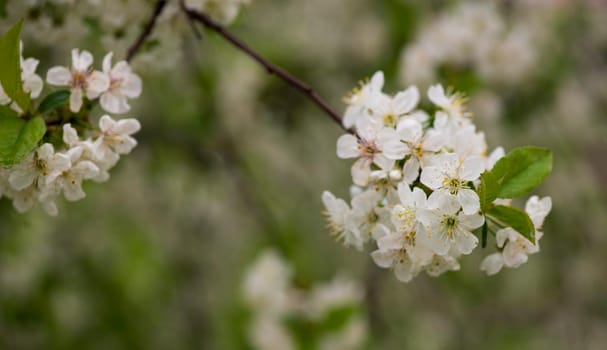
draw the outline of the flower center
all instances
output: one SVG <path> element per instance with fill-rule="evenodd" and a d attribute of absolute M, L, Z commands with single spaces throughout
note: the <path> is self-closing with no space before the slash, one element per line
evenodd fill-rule
<path fill-rule="evenodd" d="M 456 216 L 450 215 L 448 216 L 444 216 L 443 220 L 441 222 L 445 229 L 446 234 L 448 238 L 452 238 L 458 226 L 458 221 Z"/>
<path fill-rule="evenodd" d="M 397 123 L 398 119 L 397 116 L 391 113 L 389 114 L 384 116 L 383 118 L 383 122 L 385 126 L 390 127 L 395 127 Z"/>
<path fill-rule="evenodd" d="M 448 189 L 449 193 L 453 195 L 457 194 L 459 190 L 466 187 L 466 182 L 456 178 L 445 178 L 443 181 L 443 188 Z"/>
<path fill-rule="evenodd" d="M 360 140 L 359 143 L 358 148 L 360 153 L 362 157 L 369 158 L 369 159 L 373 158 L 376 153 L 379 153 L 379 150 L 375 142 L 373 141 L 364 140 Z"/>

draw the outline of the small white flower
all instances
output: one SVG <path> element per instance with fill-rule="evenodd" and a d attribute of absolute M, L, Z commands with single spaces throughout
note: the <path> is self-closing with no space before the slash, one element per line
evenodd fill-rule
<path fill-rule="evenodd" d="M 392 170 L 396 160 L 401 159 L 409 152 L 407 146 L 400 142 L 399 137 L 394 129 L 384 127 L 369 120 L 362 119 L 358 124 L 357 129 L 359 138 L 349 134 L 342 135 L 337 142 L 337 156 L 343 159 L 352 158 L 358 158 L 356 162 L 352 165 L 352 175 L 355 185 L 364 186 L 368 184 L 371 173 L 371 165 L 375 164 L 384 170 Z"/>
<path fill-rule="evenodd" d="M 87 50 L 80 53 L 78 49 L 72 49 L 72 64 L 71 68 L 61 67 L 53 67 L 47 73 L 47 82 L 52 85 L 59 86 L 67 86 L 71 89 L 70 102 L 70 110 L 75 113 L 81 109 L 83 101 L 83 94 L 86 93 L 86 97 L 90 100 L 97 98 L 110 87 L 110 79 L 106 74 L 92 69 L 93 57 Z"/>
<path fill-rule="evenodd" d="M 332 236 L 339 240 L 343 241 L 345 245 L 350 245 L 354 246 L 358 249 L 361 250 L 363 246 L 363 241 L 358 230 L 351 230 L 349 225 L 346 227 L 347 220 L 351 211 L 347 203 L 343 200 L 335 197 L 332 193 L 325 191 L 322 195 L 322 200 L 326 210 L 328 225 Z"/>
<path fill-rule="evenodd" d="M 466 98 L 462 95 L 458 93 L 446 93 L 442 85 L 438 84 L 431 86 L 428 90 L 428 97 L 433 103 L 444 110 L 456 123 L 467 122 L 470 115 L 465 109 Z"/>
<path fill-rule="evenodd" d="M 425 227 L 430 248 L 438 255 L 445 255 L 451 248 L 462 254 L 469 254 L 478 245 L 478 238 L 473 234 L 470 231 L 480 227 L 484 222 L 484 217 L 477 213 L 469 215 L 459 211 L 460 205 L 455 197 L 438 192 L 434 192 L 428 199 L 427 208 L 417 209 L 417 218 Z"/>
<path fill-rule="evenodd" d="M 38 98 L 43 88 L 43 81 L 41 77 L 34 72 L 36 71 L 39 61 L 33 58 L 30 58 L 23 60 L 23 57 L 21 63 L 23 86 L 23 90 L 28 93 L 32 99 Z"/>
<path fill-rule="evenodd" d="M 448 271 L 457 271 L 460 269 L 460 265 L 456 257 L 449 255 L 434 255 L 431 262 L 424 268 L 427 274 L 433 277 L 436 277 Z"/>
<path fill-rule="evenodd" d="M 503 266 L 511 268 L 515 268 L 520 266 L 528 261 L 528 255 L 534 254 L 539 252 L 539 241 L 543 235 L 541 229 L 544 220 L 550 211 L 552 206 L 551 197 L 546 197 L 540 200 L 538 196 L 531 196 L 526 204 L 525 210 L 533 222 L 535 229 L 535 244 L 510 227 L 499 230 L 496 234 L 496 240 L 498 248 L 504 248 L 501 252 L 492 254 L 486 257 L 481 264 L 481 270 L 485 271 L 488 275 L 493 275 L 500 271 Z"/>
<path fill-rule="evenodd" d="M 346 97 L 344 99 L 348 106 L 344 114 L 342 122 L 345 127 L 349 129 L 356 125 L 359 120 L 368 116 L 368 106 L 372 100 L 374 100 L 378 95 L 382 95 L 381 89 L 382 90 L 384 83 L 384 73 L 378 70 L 372 77 L 370 81 L 365 84 L 360 83 L 360 87 L 356 88 Z"/>
<path fill-rule="evenodd" d="M 108 90 L 102 93 L 100 99 L 100 103 L 103 109 L 110 113 L 121 114 L 126 113 L 131 109 L 127 99 L 133 99 L 140 96 L 142 89 L 142 83 L 140 77 L 133 73 L 129 65 L 126 61 L 120 61 L 113 68 L 111 64 L 113 53 L 111 52 L 104 57 L 103 64 L 103 73 L 109 77 L 109 86 Z"/>
<path fill-rule="evenodd" d="M 98 151 L 103 157 L 108 153 L 115 152 L 122 155 L 130 153 L 137 144 L 137 142 L 131 135 L 139 131 L 141 127 L 139 121 L 133 118 L 124 119 L 116 121 L 107 115 L 101 117 L 99 122 L 100 134 L 95 142 L 98 147 Z"/>
<path fill-rule="evenodd" d="M 420 181 L 431 189 L 450 196 L 455 196 L 462 207 L 465 214 L 470 215 L 480 210 L 480 200 L 476 192 L 470 188 L 469 183 L 478 179 L 485 168 L 485 164 L 482 158 L 478 156 L 471 156 L 462 161 L 458 155 L 454 153 L 444 153 L 436 156 L 432 161 L 432 165 L 424 168 L 421 174 Z"/>
<path fill-rule="evenodd" d="M 378 206 L 383 197 L 380 193 L 371 189 L 364 192 L 352 198 L 351 204 L 352 208 L 346 220 L 346 225 L 350 230 L 359 232 L 360 237 L 364 244 L 372 238 L 378 238 L 385 234 L 387 230 L 384 225 L 389 223 L 390 212 L 388 208 Z"/>
<path fill-rule="evenodd" d="M 410 151 L 411 156 L 405 163 L 403 167 L 403 178 L 406 183 L 411 184 L 418 178 L 420 169 L 428 161 L 429 157 L 439 151 L 444 144 L 445 137 L 443 133 L 439 131 L 431 129 L 424 133 L 422 125 L 418 120 L 412 119 L 405 119 L 398 124 L 397 129 L 397 133 L 401 139 L 406 143 Z"/>
<path fill-rule="evenodd" d="M 412 112 L 419 102 L 420 95 L 417 87 L 412 86 L 393 97 L 383 94 L 377 94 L 371 97 L 368 104 L 371 114 L 371 118 L 387 127 L 395 128 L 399 121 L 409 113 Z"/>
<path fill-rule="evenodd" d="M 11 170 L 9 177 L 9 182 L 12 188 L 18 191 L 22 190 L 37 182 L 39 186 L 43 186 L 48 185 L 54 181 L 65 171 L 70 168 L 71 164 L 69 157 L 60 153 L 55 153 L 52 145 L 48 143 L 44 143 L 35 153 L 31 154 Z"/>

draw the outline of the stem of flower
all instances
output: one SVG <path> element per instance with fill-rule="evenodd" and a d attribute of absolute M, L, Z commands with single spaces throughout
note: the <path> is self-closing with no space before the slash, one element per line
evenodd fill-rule
<path fill-rule="evenodd" d="M 167 4 L 167 0 L 157 0 L 154 10 L 144 29 L 138 38 L 128 50 L 127 53 L 126 61 L 130 62 L 137 53 L 145 41 L 152 33 L 156 23 L 157 19 L 160 15 Z"/>

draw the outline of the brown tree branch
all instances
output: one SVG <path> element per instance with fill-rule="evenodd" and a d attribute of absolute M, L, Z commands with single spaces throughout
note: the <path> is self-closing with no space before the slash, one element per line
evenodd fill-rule
<path fill-rule="evenodd" d="M 331 117 L 337 124 L 347 132 L 356 135 L 356 132 L 343 126 L 341 115 L 331 108 L 327 102 L 307 84 L 280 67 L 270 62 L 229 31 L 223 26 L 205 14 L 186 7 L 184 1 L 182 0 L 181 7 L 184 12 L 190 19 L 198 22 L 207 28 L 217 33 L 237 48 L 249 56 L 264 68 L 269 74 L 273 74 L 280 78 L 308 98 Z"/>
<path fill-rule="evenodd" d="M 137 53 L 145 41 L 152 33 L 158 18 L 167 4 L 167 0 L 157 0 L 154 10 L 144 29 L 133 45 L 128 48 L 126 60 L 129 63 Z"/>

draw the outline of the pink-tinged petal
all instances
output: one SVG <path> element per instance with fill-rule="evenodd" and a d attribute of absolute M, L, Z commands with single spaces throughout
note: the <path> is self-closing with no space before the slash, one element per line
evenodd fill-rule
<path fill-rule="evenodd" d="M 399 183 L 397 189 L 400 201 L 404 204 L 408 206 L 412 206 L 414 203 L 413 193 L 408 185 L 404 183 Z"/>
<path fill-rule="evenodd" d="M 458 212 L 461 206 L 456 196 L 450 194 L 450 193 L 443 191 L 436 191 L 430 196 L 436 195 L 439 199 L 440 204 L 439 208 L 441 212 L 447 215 L 453 215 Z"/>
<path fill-rule="evenodd" d="M 457 229 L 455 236 L 455 243 L 456 247 L 460 253 L 465 254 L 470 254 L 478 244 L 478 238 L 473 234 L 465 230 L 461 229 Z"/>
<path fill-rule="evenodd" d="M 461 166 L 459 170 L 459 178 L 468 181 L 473 181 L 479 178 L 481 173 L 485 170 L 485 164 L 483 160 L 480 156 L 470 156 L 465 159 Z"/>
<path fill-rule="evenodd" d="M 522 251 L 515 242 L 510 242 L 506 244 L 502 253 L 505 265 L 512 268 L 515 268 L 527 262 L 528 258 L 527 254 Z"/>
<path fill-rule="evenodd" d="M 345 134 L 338 138 L 337 143 L 337 157 L 344 159 L 352 158 L 356 158 L 360 156 L 360 151 L 358 148 L 358 141 L 356 137 L 350 134 Z"/>
<path fill-rule="evenodd" d="M 443 238 L 444 233 L 435 231 L 430 231 L 428 238 L 426 241 L 427 246 L 431 250 L 436 254 L 442 256 L 446 255 L 449 251 L 450 247 L 450 244 L 448 240 Z"/>
<path fill-rule="evenodd" d="M 69 106 L 70 104 L 70 110 L 74 113 L 75 113 L 79 112 L 82 106 L 83 102 L 82 90 L 79 88 L 75 88 L 71 90 Z"/>
<path fill-rule="evenodd" d="M 446 144 L 445 139 L 445 134 L 436 130 L 429 130 L 426 134 L 422 143 L 422 148 L 424 151 L 437 152 Z"/>
<path fill-rule="evenodd" d="M 23 190 L 31 185 L 34 181 L 36 175 L 34 171 L 27 169 L 14 169 L 10 174 L 8 180 L 11 187 L 16 190 L 19 191 Z"/>
<path fill-rule="evenodd" d="M 429 166 L 422 169 L 421 175 L 420 179 L 421 183 L 434 190 L 442 187 L 445 179 L 446 179 L 446 175 L 438 168 L 434 166 Z"/>
<path fill-rule="evenodd" d="M 512 228 L 505 228 L 497 231 L 496 236 L 496 242 L 498 247 L 501 248 L 504 246 L 505 242 L 509 239 L 510 235 L 510 231 L 513 231 Z"/>
<path fill-rule="evenodd" d="M 397 124 L 397 133 L 401 139 L 407 142 L 412 143 L 416 143 L 422 138 L 423 134 L 423 128 L 421 124 L 417 120 L 411 119 L 405 119 Z"/>
<path fill-rule="evenodd" d="M 466 230 L 471 231 L 480 227 L 484 224 L 484 218 L 481 214 L 477 213 L 471 215 L 467 215 L 463 213 L 458 214 L 458 219 L 460 226 Z"/>
<path fill-rule="evenodd" d="M 126 61 L 120 61 L 112 68 L 111 73 L 112 78 L 120 79 L 124 79 L 131 75 L 132 70 Z"/>
<path fill-rule="evenodd" d="M 380 91 L 383 87 L 384 83 L 384 75 L 382 71 L 378 71 L 373 75 L 369 84 L 369 86 L 372 90 L 376 91 Z"/>
<path fill-rule="evenodd" d="M 401 235 L 397 234 L 389 234 L 384 236 L 377 240 L 377 244 L 379 249 L 384 250 L 398 250 L 403 248 L 404 243 Z"/>
<path fill-rule="evenodd" d="M 389 159 L 381 154 L 376 154 L 373 159 L 373 163 L 374 163 L 379 166 L 382 170 L 388 171 L 392 169 L 393 168 L 395 164 L 395 160 Z"/>
<path fill-rule="evenodd" d="M 378 145 L 386 158 L 397 160 L 403 159 L 405 155 L 409 153 L 409 150 L 407 146 L 399 140 L 399 138 L 394 129 L 388 128 L 383 128 L 378 134 Z"/>
<path fill-rule="evenodd" d="M 113 52 L 108 52 L 104 57 L 102 65 L 102 69 L 104 73 L 109 75 L 109 74 L 111 70 L 111 64 L 113 56 Z"/>
<path fill-rule="evenodd" d="M 47 73 L 46 79 L 49 84 L 56 86 L 69 86 L 71 82 L 72 76 L 70 70 L 64 67 L 52 67 Z"/>
<path fill-rule="evenodd" d="M 132 99 L 137 98 L 141 95 L 142 89 L 142 82 L 139 76 L 134 74 L 130 74 L 123 80 L 120 86 L 120 90 L 123 94 Z"/>
<path fill-rule="evenodd" d="M 411 112 L 417 105 L 419 101 L 420 97 L 419 91 L 416 86 L 412 86 L 401 92 L 394 97 L 393 102 L 394 108 L 398 115 L 402 115 Z"/>
<path fill-rule="evenodd" d="M 107 132 L 112 130 L 115 127 L 116 123 L 110 116 L 106 115 L 105 115 L 100 118 L 99 123 L 100 130 L 103 132 Z"/>
<path fill-rule="evenodd" d="M 427 199 L 426 195 L 424 191 L 417 187 L 414 187 L 412 192 L 414 205 L 418 208 L 425 207 L 426 205 Z"/>
<path fill-rule="evenodd" d="M 348 129 L 349 129 L 356 125 L 358 121 L 362 118 L 363 118 L 363 113 L 365 113 L 365 109 L 359 106 L 349 106 L 346 110 L 343 117 L 342 124 Z"/>
<path fill-rule="evenodd" d="M 436 210 L 434 209 L 419 208 L 416 212 L 416 219 L 424 225 L 424 226 L 429 227 L 433 227 L 438 221 Z"/>
<path fill-rule="evenodd" d="M 412 157 L 405 162 L 402 172 L 403 172 L 403 181 L 408 184 L 411 184 L 415 182 L 419 176 L 420 164 L 417 158 Z"/>
<path fill-rule="evenodd" d="M 353 178 L 354 183 L 359 186 L 365 186 L 368 184 L 371 171 L 371 161 L 368 159 L 360 158 L 353 164 L 351 170 L 351 174 Z"/>
<path fill-rule="evenodd" d="M 480 210 L 480 200 L 476 192 L 470 189 L 460 189 L 457 194 L 458 200 L 462 207 L 464 214 L 469 215 L 476 213 Z"/>
<path fill-rule="evenodd" d="M 117 114 L 122 114 L 128 112 L 129 108 L 128 109 L 128 104 L 125 97 L 118 93 L 114 91 L 107 91 L 101 95 L 100 100 L 100 104 L 102 108 L 106 111 L 110 113 Z"/>
<path fill-rule="evenodd" d="M 410 282 L 415 276 L 415 275 L 412 271 L 411 261 L 407 259 L 405 262 L 401 263 L 397 263 L 394 267 L 394 271 L 395 275 L 399 281 L 406 283 Z"/>
<path fill-rule="evenodd" d="M 83 72 L 87 71 L 90 66 L 92 65 L 93 61 L 93 57 L 91 53 L 85 50 L 83 50 L 78 56 L 77 50 L 73 50 L 72 53 L 73 65 L 74 69 L 78 71 Z M 74 51 L 76 51 L 76 53 L 74 56 Z"/>
<path fill-rule="evenodd" d="M 436 105 L 440 107 L 444 108 L 448 107 L 450 103 L 449 100 L 445 94 L 445 91 L 442 85 L 438 84 L 436 85 L 430 86 L 427 93 L 430 100 Z"/>
<path fill-rule="evenodd" d="M 378 250 L 371 252 L 371 256 L 376 264 L 380 267 L 385 268 L 389 268 L 392 266 L 394 259 L 394 252 Z"/>
<path fill-rule="evenodd" d="M 141 125 L 137 119 L 131 118 L 127 118 L 129 119 L 123 119 L 118 121 L 113 129 L 113 130 L 116 134 L 127 135 L 131 135 L 137 132 L 141 129 Z"/>
<path fill-rule="evenodd" d="M 88 77 L 86 91 L 88 99 L 93 99 L 97 98 L 101 94 L 109 89 L 110 85 L 110 81 L 109 77 L 105 74 L 99 71 L 95 71 Z"/>
<path fill-rule="evenodd" d="M 436 165 L 441 168 L 445 174 L 452 178 L 457 178 L 459 168 L 461 164 L 459 157 L 456 153 L 446 153 L 438 156 L 436 161 Z"/>
<path fill-rule="evenodd" d="M 481 270 L 486 272 L 489 276 L 497 274 L 502 268 L 504 264 L 502 254 L 498 253 L 495 253 L 485 257 L 480 266 Z"/>

